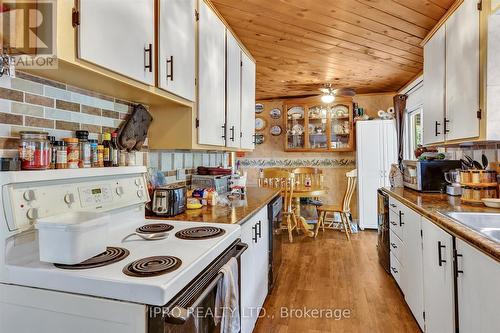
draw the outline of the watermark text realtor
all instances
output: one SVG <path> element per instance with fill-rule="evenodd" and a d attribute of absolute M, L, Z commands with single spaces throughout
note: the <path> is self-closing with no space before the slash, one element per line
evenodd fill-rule
<path fill-rule="evenodd" d="M 56 34 L 57 31 L 56 26 L 57 18 L 56 14 L 57 4 L 55 0 L 11 0 L 9 1 L 0 1 L 0 30 L 2 43 L 1 48 L 3 54 L 7 54 L 14 57 L 14 64 L 17 69 L 57 69 L 56 44 L 57 39 Z"/>

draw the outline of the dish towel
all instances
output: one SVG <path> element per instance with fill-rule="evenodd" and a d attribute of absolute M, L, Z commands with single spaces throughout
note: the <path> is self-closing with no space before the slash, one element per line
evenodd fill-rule
<path fill-rule="evenodd" d="M 220 322 L 220 333 L 238 333 L 240 330 L 239 296 L 238 277 L 238 263 L 235 258 L 231 258 L 219 271 L 224 274 L 219 282 L 216 295 L 215 308 L 215 316 L 214 320 L 216 325 Z"/>

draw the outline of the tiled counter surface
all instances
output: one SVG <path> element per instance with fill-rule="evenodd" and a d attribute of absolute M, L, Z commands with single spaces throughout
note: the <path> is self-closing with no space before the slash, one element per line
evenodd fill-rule
<path fill-rule="evenodd" d="M 251 187 L 247 187 L 247 191 L 244 200 L 237 201 L 233 201 L 231 206 L 205 206 L 202 208 L 194 210 L 187 210 L 183 213 L 176 216 L 167 218 L 156 216 L 146 216 L 150 219 L 160 219 L 182 221 L 201 222 L 220 223 L 229 224 L 242 223 L 256 213 L 273 199 L 280 194 L 278 190 L 263 188 Z"/>
<path fill-rule="evenodd" d="M 495 209 L 482 206 L 477 206 L 465 205 L 461 203 L 460 197 L 449 196 L 445 194 L 425 193 L 418 192 L 407 188 L 384 188 L 383 191 L 427 218 L 445 230 L 457 237 L 467 242 L 496 260 L 500 262 L 500 245 L 495 242 L 437 212 L 449 212 L 453 211 L 466 212 L 485 212 L 500 213 L 500 209 Z"/>

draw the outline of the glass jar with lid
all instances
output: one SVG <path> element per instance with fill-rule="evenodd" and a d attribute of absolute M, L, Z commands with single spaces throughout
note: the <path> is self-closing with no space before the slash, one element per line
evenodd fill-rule
<path fill-rule="evenodd" d="M 50 164 L 50 143 L 47 138 L 48 132 L 24 131 L 20 133 L 19 156 L 21 163 L 21 168 L 24 170 L 46 170 Z"/>
<path fill-rule="evenodd" d="M 89 140 L 88 141 L 89 132 L 84 130 L 78 130 L 80 131 L 76 131 L 76 137 L 78 138 L 79 146 L 79 167 L 82 168 L 90 168 L 91 166 L 91 146 Z"/>

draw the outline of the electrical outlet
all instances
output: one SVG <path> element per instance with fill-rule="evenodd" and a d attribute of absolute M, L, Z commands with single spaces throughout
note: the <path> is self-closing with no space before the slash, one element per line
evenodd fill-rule
<path fill-rule="evenodd" d="M 186 173 L 184 169 L 180 169 L 176 170 L 176 179 L 180 181 L 182 181 L 186 180 Z"/>

